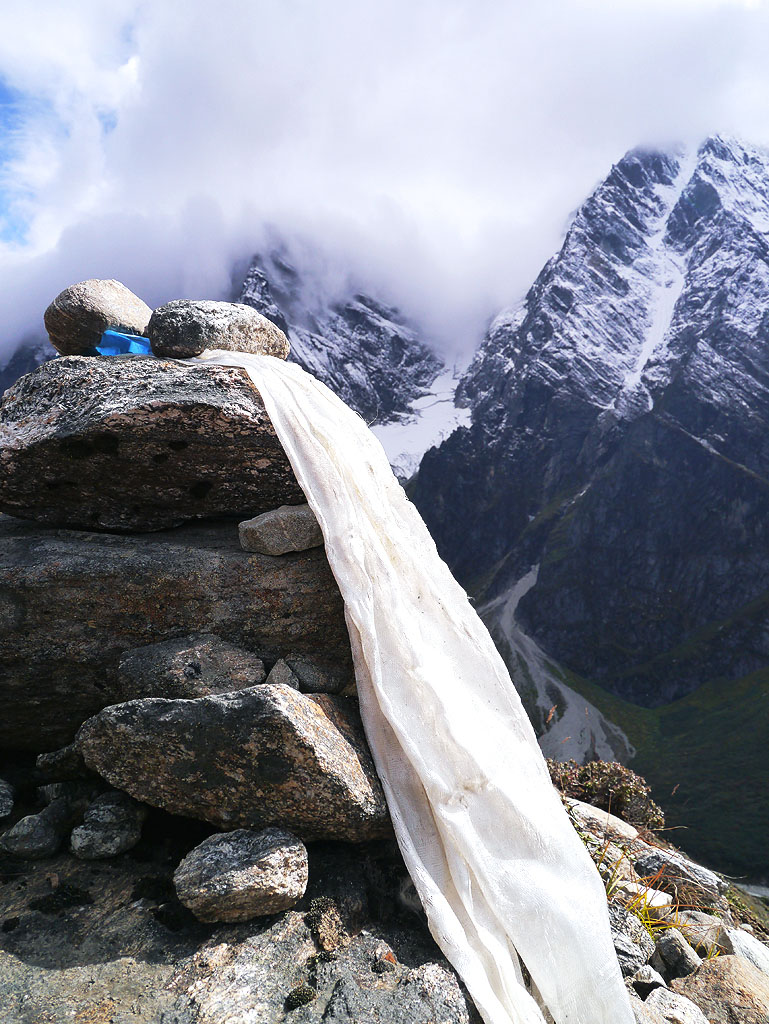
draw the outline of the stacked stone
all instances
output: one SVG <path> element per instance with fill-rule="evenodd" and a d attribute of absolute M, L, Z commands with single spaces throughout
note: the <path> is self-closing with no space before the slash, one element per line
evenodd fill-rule
<path fill-rule="evenodd" d="M 80 858 L 115 856 L 138 841 L 148 804 L 225 830 L 188 855 L 177 871 L 179 897 L 204 920 L 239 920 L 284 909 L 302 896 L 307 882 L 307 854 L 301 841 L 327 839 L 357 842 L 390 835 L 386 803 L 360 726 L 342 601 L 323 550 L 323 540 L 256 388 L 241 368 L 175 361 L 215 347 L 286 357 L 290 346 L 283 332 L 251 308 L 234 303 L 175 301 L 153 311 L 117 281 L 87 281 L 62 291 L 44 314 L 52 344 L 64 355 L 17 381 L 0 404 L 0 623 L 0 748 L 38 752 L 38 774 L 61 788 L 40 812 L 11 822 L 0 842 L 8 854 L 49 857 L 71 836 L 71 850 Z M 99 357 L 105 330 L 132 338 L 147 337 L 155 356 Z M 0 797 L 13 807 L 11 786 L 0 786 Z"/>

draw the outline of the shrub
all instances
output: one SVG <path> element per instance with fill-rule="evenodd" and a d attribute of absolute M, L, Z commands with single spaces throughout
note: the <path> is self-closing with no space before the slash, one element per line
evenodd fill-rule
<path fill-rule="evenodd" d="M 592 761 L 580 766 L 575 761 L 559 762 L 548 759 L 547 763 L 553 784 L 566 796 L 583 801 L 610 812 L 636 826 L 653 830 L 664 827 L 664 812 L 651 798 L 651 790 L 643 778 L 628 768 L 616 762 Z"/>

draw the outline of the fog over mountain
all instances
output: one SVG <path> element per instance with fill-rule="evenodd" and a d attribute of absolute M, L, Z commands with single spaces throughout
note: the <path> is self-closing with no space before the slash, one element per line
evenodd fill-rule
<path fill-rule="evenodd" d="M 308 262 L 323 251 L 322 274 L 340 294 L 369 285 L 422 324 L 426 333 L 444 347 L 470 349 L 481 338 L 488 316 L 523 292 L 560 241 L 573 211 L 623 152 L 635 145 L 698 140 L 717 130 L 769 142 L 767 46 L 769 11 L 758 3 L 627 0 L 620 4 L 551 0 L 539 4 L 424 0 L 373 5 L 336 0 L 325 3 L 166 2 L 73 0 L 64 7 L 53 0 L 5 1 L 0 12 L 0 295 L 0 360 L 8 358 L 21 338 L 40 327 L 40 313 L 51 297 L 69 282 L 91 276 L 118 277 L 153 305 L 175 296 L 219 296 L 231 293 L 233 268 L 261 247 L 268 226 L 298 240 Z"/>

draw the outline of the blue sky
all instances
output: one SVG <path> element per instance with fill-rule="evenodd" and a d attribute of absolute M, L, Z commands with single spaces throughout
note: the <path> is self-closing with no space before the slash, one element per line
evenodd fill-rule
<path fill-rule="evenodd" d="M 304 241 L 302 251 L 341 289 L 352 266 L 362 287 L 377 283 L 385 299 L 401 304 L 447 345 L 471 346 L 492 314 L 522 293 L 558 244 L 571 213 L 623 152 L 637 144 L 667 145 L 721 131 L 769 143 L 769 8 L 756 0 L 397 0 L 361 4 L 359 0 L 183 0 L 67 0 L 2 0 L 0 27 L 0 360 L 27 331 L 39 329 L 41 309 L 66 284 L 91 276 L 120 278 L 152 305 L 179 296 L 215 297 L 228 291 L 233 263 L 259 247 L 267 224 Z"/>

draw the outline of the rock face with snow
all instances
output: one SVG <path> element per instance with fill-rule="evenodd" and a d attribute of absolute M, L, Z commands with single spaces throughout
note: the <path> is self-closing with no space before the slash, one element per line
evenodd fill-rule
<path fill-rule="evenodd" d="M 765 376 L 769 367 L 769 155 L 711 138 L 694 158 L 636 151 L 625 157 L 578 212 L 559 254 L 548 263 L 519 308 L 498 318 L 459 388 L 473 412 L 473 424 L 424 459 L 415 496 L 444 553 L 465 582 L 491 572 L 497 593 L 538 562 L 537 582 L 521 600 L 518 615 L 548 651 L 578 671 L 641 703 L 656 704 L 682 695 L 710 677 L 743 675 L 769 661 L 769 609 L 761 603 L 769 564 L 769 390 Z M 672 654 L 701 631 L 719 625 L 718 635 L 675 658 Z"/>
<path fill-rule="evenodd" d="M 519 305 L 497 318 L 459 388 L 459 398 L 470 405 L 473 423 L 424 456 L 412 494 L 447 561 L 467 587 L 491 609 L 492 628 L 504 638 L 516 627 L 536 646 L 536 655 L 639 705 L 654 707 L 688 695 L 710 680 L 713 692 L 700 707 L 700 735 L 732 685 L 769 665 L 769 263 L 769 154 L 733 141 L 713 137 L 692 154 L 631 151 L 578 211 L 562 245 Z M 521 654 L 520 636 L 513 636 L 511 663 Z M 564 702 L 559 691 L 551 701 L 560 716 Z M 639 769 L 654 779 L 650 760 Z M 546 697 L 539 696 L 541 716 L 547 714 Z"/>
<path fill-rule="evenodd" d="M 370 423 L 385 423 L 407 413 L 413 400 L 426 393 L 440 370 L 440 363 L 398 311 L 365 294 L 355 294 L 343 300 L 330 299 L 317 291 L 280 252 L 254 257 L 237 300 L 252 306 L 288 334 L 291 346 L 291 359 L 320 379 Z"/>

